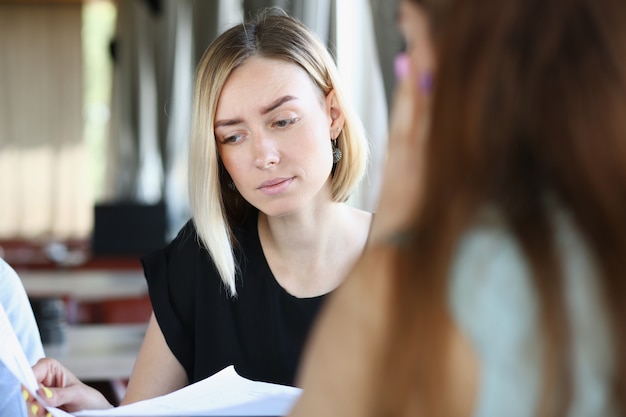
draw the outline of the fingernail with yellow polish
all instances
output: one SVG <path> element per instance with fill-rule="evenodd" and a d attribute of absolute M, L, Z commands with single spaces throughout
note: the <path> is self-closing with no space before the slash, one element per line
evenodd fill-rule
<path fill-rule="evenodd" d="M 52 414 L 48 412 L 45 417 L 52 417 Z"/>
<path fill-rule="evenodd" d="M 52 392 L 49 388 L 45 387 L 42 387 L 42 391 L 44 392 L 45 397 L 49 399 L 53 397 L 53 393 Z"/>
<path fill-rule="evenodd" d="M 29 392 L 25 389 L 24 390 L 23 388 L 22 393 L 24 400 L 28 400 L 29 396 Z"/>
<path fill-rule="evenodd" d="M 33 415 L 36 415 L 39 410 L 39 406 L 35 404 L 31 406 L 31 411 Z"/>

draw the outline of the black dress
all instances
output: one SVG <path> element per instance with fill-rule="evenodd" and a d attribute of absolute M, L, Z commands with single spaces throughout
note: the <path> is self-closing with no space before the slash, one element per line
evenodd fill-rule
<path fill-rule="evenodd" d="M 237 277 L 237 298 L 229 296 L 207 251 L 201 247 L 194 225 L 190 220 L 167 247 L 141 258 L 155 315 L 169 348 L 184 368 L 191 383 L 201 380 L 232 364 L 240 375 L 250 379 L 294 386 L 294 378 L 305 340 L 325 297 L 297 298 L 291 295 L 277 283 L 264 256 L 258 234 L 258 212 L 252 212 L 242 228 L 234 230 L 239 245 L 234 249 L 242 272 Z"/>

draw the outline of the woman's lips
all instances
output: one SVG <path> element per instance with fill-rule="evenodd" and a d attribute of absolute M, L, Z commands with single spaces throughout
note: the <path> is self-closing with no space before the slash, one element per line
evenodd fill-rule
<path fill-rule="evenodd" d="M 290 185 L 294 178 L 275 178 L 264 182 L 257 188 L 262 192 L 268 195 L 274 195 L 279 193 L 286 189 Z"/>

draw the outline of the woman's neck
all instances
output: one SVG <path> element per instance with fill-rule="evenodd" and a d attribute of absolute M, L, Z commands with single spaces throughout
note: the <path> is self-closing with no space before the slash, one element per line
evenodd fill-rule
<path fill-rule="evenodd" d="M 322 208 L 281 217 L 269 217 L 259 212 L 258 228 L 261 244 L 268 263 L 277 281 L 290 293 L 299 297 L 310 297 L 327 293 L 338 286 L 361 253 L 367 239 L 371 215 L 342 203 L 332 203 Z"/>

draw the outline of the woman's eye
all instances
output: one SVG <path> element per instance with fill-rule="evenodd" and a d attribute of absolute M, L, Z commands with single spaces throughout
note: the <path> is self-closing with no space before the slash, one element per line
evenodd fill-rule
<path fill-rule="evenodd" d="M 223 138 L 221 141 L 222 144 L 230 144 L 239 142 L 243 136 L 244 135 L 239 134 L 235 134 L 235 135 L 228 136 Z"/>
<path fill-rule="evenodd" d="M 275 126 L 279 128 L 283 128 L 295 123 L 296 122 L 300 119 L 298 118 L 287 118 L 289 119 L 284 119 L 278 120 L 275 122 L 274 123 Z"/>

